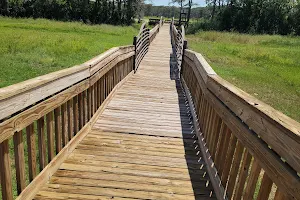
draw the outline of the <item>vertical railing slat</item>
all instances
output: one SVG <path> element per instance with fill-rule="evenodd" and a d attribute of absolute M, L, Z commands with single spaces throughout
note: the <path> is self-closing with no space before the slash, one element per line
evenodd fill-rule
<path fill-rule="evenodd" d="M 230 169 L 232 162 L 235 149 L 237 141 L 237 138 L 232 134 L 230 139 L 229 146 L 228 151 L 227 149 L 226 157 L 223 170 L 222 173 L 221 180 L 223 185 L 225 185 L 227 181 Z"/>
<path fill-rule="evenodd" d="M 237 177 L 240 164 L 240 160 L 241 161 L 244 148 L 242 145 L 240 141 L 238 141 L 237 144 L 235 152 L 231 169 L 229 174 L 229 178 L 227 186 L 227 192 L 229 199 L 231 199 L 236 183 L 236 179 Z"/>
<path fill-rule="evenodd" d="M 91 103 L 92 105 L 91 97 L 92 99 L 91 94 L 91 88 L 88 88 L 87 93 L 87 105 L 88 103 L 87 110 L 88 120 L 90 120 L 92 115 L 91 112 L 92 114 L 92 107 Z"/>
<path fill-rule="evenodd" d="M 12 186 L 11 166 L 9 151 L 9 142 L 10 141 L 6 140 L 1 143 L 0 144 L 0 156 L 1 160 L 0 165 L 1 185 L 2 189 L 2 198 L 5 200 L 11 200 L 13 199 Z"/>
<path fill-rule="evenodd" d="M 16 132 L 13 137 L 14 143 L 15 163 L 16 172 L 17 186 L 17 190 L 18 194 L 20 194 L 26 186 L 25 167 L 24 149 L 23 138 L 23 132 L 21 131 L 17 132 Z"/>
<path fill-rule="evenodd" d="M 45 167 L 47 165 L 46 154 L 45 135 L 44 117 L 42 117 L 37 121 L 38 139 L 39 157 L 39 163 L 40 171 L 42 171 Z"/>
<path fill-rule="evenodd" d="M 238 178 L 237 185 L 234 196 L 233 200 L 240 200 L 243 194 L 245 184 L 248 174 L 248 172 L 250 164 L 252 157 L 248 150 L 246 149 L 245 149 L 243 157 L 243 162 L 242 160 L 241 166 L 239 172 Z"/>
<path fill-rule="evenodd" d="M 83 99 L 82 94 L 81 92 L 78 96 L 78 108 L 79 116 L 78 114 L 79 120 L 79 129 L 77 130 L 80 130 L 83 126 L 83 117 L 82 113 L 84 112 L 82 112 L 83 106 Z"/>
<path fill-rule="evenodd" d="M 254 198 L 254 194 L 256 187 L 260 172 L 261 172 L 261 167 L 260 167 L 258 162 L 257 159 L 254 158 L 251 169 L 250 174 L 248 179 L 246 188 L 245 189 L 245 193 L 243 199 L 250 200 Z"/>
<path fill-rule="evenodd" d="M 277 188 L 275 195 L 274 200 L 282 200 L 287 199 L 286 194 L 285 194 L 280 191 L 281 190 Z"/>
<path fill-rule="evenodd" d="M 68 123 L 68 138 L 70 141 L 73 137 L 73 104 L 72 99 L 68 101 L 67 103 L 67 107 Z"/>
<path fill-rule="evenodd" d="M 36 149 L 35 140 L 34 129 L 34 125 L 33 123 L 27 127 L 26 130 L 27 138 L 28 156 L 28 161 L 29 177 L 29 181 L 31 181 L 35 178 L 37 173 L 36 170 L 37 170 L 36 165 Z"/>
<path fill-rule="evenodd" d="M 65 104 L 62 104 L 61 108 L 61 112 L 62 126 L 62 142 L 63 148 L 68 142 L 68 120 L 67 107 L 67 103 L 63 103 Z"/>
<path fill-rule="evenodd" d="M 73 99 L 73 124 L 74 122 L 73 127 L 73 136 L 77 134 L 78 132 L 78 98 L 76 95 Z"/>
<path fill-rule="evenodd" d="M 48 162 L 50 163 L 51 161 L 54 157 L 54 125 L 53 112 L 51 112 L 46 115 L 46 121 L 47 135 L 47 139 L 48 155 Z"/>
<path fill-rule="evenodd" d="M 61 108 L 59 107 L 54 110 L 55 129 L 55 138 L 56 154 L 57 154 L 61 151 L 62 147 L 62 134 L 61 117 Z"/>
<path fill-rule="evenodd" d="M 263 200 L 268 199 L 269 196 L 272 188 L 273 183 L 272 181 L 266 173 L 264 173 L 261 183 L 260 189 L 257 197 L 257 200 Z"/>
<path fill-rule="evenodd" d="M 84 125 L 88 122 L 89 118 L 88 120 L 87 107 L 88 109 L 87 100 L 87 90 L 83 92 L 83 121 Z"/>

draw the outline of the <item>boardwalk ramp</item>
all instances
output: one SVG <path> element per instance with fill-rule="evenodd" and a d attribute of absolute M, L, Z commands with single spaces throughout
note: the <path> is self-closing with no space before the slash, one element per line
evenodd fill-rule
<path fill-rule="evenodd" d="M 0 89 L 0 160 L 1 198 L 6 200 L 19 199 L 115 199 L 119 200 L 132 199 L 180 199 L 184 200 L 195 199 L 264 199 L 300 199 L 300 124 L 241 90 L 219 77 L 200 54 L 187 49 L 184 27 L 180 29 L 174 25 L 174 20 L 169 24 L 164 24 L 162 18 L 154 21 L 157 25 L 150 30 L 143 24 L 138 35 L 134 39 L 134 45 L 113 48 L 83 64 Z"/>

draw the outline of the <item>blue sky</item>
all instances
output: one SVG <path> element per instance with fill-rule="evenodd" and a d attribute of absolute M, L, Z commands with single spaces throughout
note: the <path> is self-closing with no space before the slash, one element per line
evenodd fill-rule
<path fill-rule="evenodd" d="M 157 6 L 162 5 L 168 5 L 170 1 L 171 0 L 146 0 L 146 3 L 152 3 L 152 4 Z M 196 3 L 200 6 L 205 6 L 206 4 L 205 5 L 205 0 L 193 0 L 193 3 Z"/>

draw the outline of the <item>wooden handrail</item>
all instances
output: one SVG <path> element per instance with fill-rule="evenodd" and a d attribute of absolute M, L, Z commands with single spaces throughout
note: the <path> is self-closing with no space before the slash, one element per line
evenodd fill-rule
<path fill-rule="evenodd" d="M 113 48 L 102 54 L 81 65 L 70 68 L 32 79 L 24 82 L 0 89 L 0 108 L 1 112 L 0 117 L 0 161 L 1 193 L 3 199 L 13 199 L 12 186 L 14 181 L 16 183 L 18 192 L 18 199 L 32 199 L 40 186 L 47 181 L 52 174 L 57 170 L 60 164 L 69 154 L 76 145 L 87 133 L 112 96 L 115 90 L 127 77 L 127 75 L 132 74 L 135 52 L 134 45 Z M 11 151 L 9 152 L 11 139 L 14 146 L 15 169 L 10 162 Z M 16 173 L 16 180 L 12 180 L 13 169 Z M 26 187 L 26 179 L 28 178 L 30 182 Z M 25 158 L 26 154 L 28 154 L 28 163 Z M 25 173 L 26 166 L 28 166 L 28 171 Z M 26 134 L 26 141 L 22 140 Z M 36 138 L 38 138 L 36 147 Z M 29 177 L 25 178 L 28 173 Z"/>
<path fill-rule="evenodd" d="M 181 70 L 181 66 L 184 52 L 185 51 L 183 50 L 187 48 L 187 42 L 185 38 L 185 29 L 183 25 L 179 28 L 181 28 L 180 32 L 179 29 L 178 31 L 174 23 L 174 18 L 173 16 L 170 26 L 171 38 L 171 42 L 173 49 L 173 53 L 175 57 L 177 67 L 179 71 Z"/>
<path fill-rule="evenodd" d="M 181 79 L 186 91 L 190 104 L 193 109 L 192 113 L 195 124 L 198 128 L 197 134 L 204 154 L 203 156 L 208 166 L 208 171 L 218 199 L 237 199 L 252 199 L 256 188 L 259 187 L 258 197 L 262 199 L 267 199 L 271 192 L 272 184 L 276 185 L 277 189 L 275 197 L 283 197 L 289 199 L 300 199 L 300 180 L 299 176 L 300 170 L 300 124 L 276 110 L 229 83 L 217 75 L 205 60 L 201 54 L 186 49 L 184 53 L 181 74 Z M 259 182 L 262 177 L 262 184 L 258 186 Z M 264 176 L 259 177 L 262 171 Z"/>
<path fill-rule="evenodd" d="M 151 30 L 147 28 L 147 24 L 146 22 L 142 24 L 139 32 L 137 36 L 135 36 L 133 40 L 133 44 L 135 47 L 135 55 L 134 68 L 134 72 L 136 72 L 142 60 L 147 53 L 150 45 L 156 36 L 164 22 L 162 17 L 161 16 L 159 23 L 155 24 L 157 25 L 151 29 Z"/>

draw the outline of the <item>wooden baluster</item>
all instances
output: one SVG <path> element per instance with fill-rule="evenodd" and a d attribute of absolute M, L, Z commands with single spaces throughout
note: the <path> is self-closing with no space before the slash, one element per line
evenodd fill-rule
<path fill-rule="evenodd" d="M 92 107 L 91 103 L 92 105 L 91 96 L 91 88 L 88 88 L 87 93 L 87 102 L 88 106 L 87 107 L 88 121 L 90 120 L 92 116 L 91 111 L 92 113 Z"/>
<path fill-rule="evenodd" d="M 281 192 L 279 188 L 277 188 L 277 190 L 275 194 L 274 200 L 282 200 L 287 199 L 286 195 L 285 194 Z"/>
<path fill-rule="evenodd" d="M 239 171 L 239 175 L 237 183 L 237 185 L 234 196 L 233 200 L 240 200 L 243 194 L 245 184 L 247 176 L 248 176 L 248 172 L 250 164 L 252 157 L 250 153 L 249 153 L 247 149 L 245 149 L 243 160 Z"/>
<path fill-rule="evenodd" d="M 93 103 L 94 107 L 92 108 L 94 108 L 93 113 L 94 113 L 94 115 L 97 110 L 97 91 L 96 84 L 94 84 L 93 87 L 93 92 L 94 90 L 93 95 L 93 101 L 94 99 Z"/>
<path fill-rule="evenodd" d="M 108 73 L 108 96 L 110 94 L 111 90 L 111 85 L 112 87 L 111 80 L 111 69 Z"/>
<path fill-rule="evenodd" d="M 105 74 L 104 77 L 104 86 L 105 100 L 107 96 L 107 74 Z"/>
<path fill-rule="evenodd" d="M 243 197 L 243 199 L 247 200 L 251 200 L 255 197 L 253 197 L 256 187 L 256 186 L 260 172 L 261 172 L 261 167 L 260 167 L 258 162 L 257 159 L 254 159 L 251 169 L 250 174 L 248 179 L 247 184 L 245 191 L 245 193 Z"/>
<path fill-rule="evenodd" d="M 226 157 L 223 170 L 221 174 L 222 174 L 221 179 L 223 185 L 227 185 L 226 184 L 228 177 L 234 154 L 237 141 L 237 138 L 232 134 L 230 139 L 229 146 L 228 151 L 227 149 Z"/>
<path fill-rule="evenodd" d="M 33 123 L 27 127 L 26 130 L 27 138 L 28 156 L 28 162 L 29 176 L 29 180 L 30 182 L 35 178 L 37 174 L 36 169 L 36 151 L 35 140 L 34 129 L 34 125 Z"/>
<path fill-rule="evenodd" d="M 239 140 L 237 143 L 237 144 L 234 156 L 233 161 L 231 168 L 228 182 L 227 187 L 227 193 L 230 200 L 232 197 L 236 182 L 236 180 L 238 173 L 239 168 L 242 157 L 243 152 L 244 148 L 240 142 Z"/>
<path fill-rule="evenodd" d="M 205 111 L 204 121 L 202 130 L 204 138 L 205 138 L 205 142 L 206 141 L 207 133 L 207 128 L 209 120 L 211 108 L 208 102 L 207 101 L 206 107 L 204 113 Z"/>
<path fill-rule="evenodd" d="M 98 80 L 97 83 L 97 109 L 100 107 L 101 103 L 101 91 L 100 84 L 100 80 Z"/>
<path fill-rule="evenodd" d="M 104 86 L 103 82 L 103 78 L 101 76 L 100 83 L 100 104 L 101 106 L 104 100 L 104 91 L 103 86 Z"/>
<path fill-rule="evenodd" d="M 112 68 L 111 73 L 111 88 L 110 93 L 114 87 L 114 68 Z"/>
<path fill-rule="evenodd" d="M 46 120 L 47 136 L 48 152 L 48 162 L 50 163 L 51 161 L 54 157 L 54 127 L 53 112 L 51 112 L 46 115 Z"/>
<path fill-rule="evenodd" d="M 205 122 L 207 118 L 208 103 L 209 102 L 205 99 L 203 107 L 203 109 L 201 117 L 201 128 L 202 132 L 204 132 L 205 124 Z"/>
<path fill-rule="evenodd" d="M 83 103 L 83 99 L 82 94 L 81 92 L 78 96 L 78 104 L 79 118 L 79 129 L 80 131 L 83 126 L 83 117 L 82 113 Z"/>
<path fill-rule="evenodd" d="M 39 159 L 40 171 L 42 171 L 45 167 L 47 165 L 46 154 L 45 135 L 44 117 L 41 117 L 37 122 L 38 140 L 39 155 Z"/>
<path fill-rule="evenodd" d="M 221 133 L 220 133 L 222 137 L 221 138 L 220 145 L 218 150 L 218 154 L 215 160 L 216 166 L 216 167 L 218 170 L 220 177 L 222 172 L 222 171 L 226 154 L 227 148 L 228 150 L 228 145 L 231 134 L 230 131 L 226 125 L 224 123 L 223 128 Z"/>
<path fill-rule="evenodd" d="M 78 129 L 78 98 L 76 95 L 73 99 L 73 122 L 74 122 L 73 126 L 74 130 L 73 132 L 73 136 L 77 134 L 79 130 Z"/>
<path fill-rule="evenodd" d="M 91 97 L 92 102 L 91 107 L 92 105 L 92 117 L 94 115 L 95 111 L 95 87 L 93 84 L 91 87 L 91 93 L 92 99 Z"/>
<path fill-rule="evenodd" d="M 225 136 L 224 131 L 226 126 L 224 122 L 222 122 L 221 125 L 219 133 L 219 137 L 216 148 L 215 153 L 215 155 L 213 157 L 215 158 L 214 161 L 215 164 L 217 169 L 219 168 L 219 161 L 222 151 L 221 153 L 223 143 Z"/>
<path fill-rule="evenodd" d="M 20 132 L 16 132 L 13 137 L 14 143 L 15 162 L 16 173 L 17 185 L 17 191 L 19 195 L 22 191 L 23 191 L 26 186 L 25 169 L 24 147 L 23 140 L 23 133 L 21 130 Z"/>
<path fill-rule="evenodd" d="M 227 126 L 225 129 L 225 133 L 224 144 L 222 146 L 221 154 L 220 154 L 221 156 L 219 160 L 220 161 L 219 164 L 219 169 L 218 167 L 220 177 L 222 176 L 223 170 L 225 166 L 224 167 L 225 162 L 226 154 L 229 147 L 229 143 L 231 135 L 231 132 L 229 128 Z"/>
<path fill-rule="evenodd" d="M 199 124 L 202 130 L 203 127 L 203 117 L 202 119 L 204 110 L 205 102 L 204 94 L 203 93 L 201 94 L 202 98 L 201 96 L 200 108 L 198 114 L 198 115 Z"/>
<path fill-rule="evenodd" d="M 73 104 L 72 99 L 67 102 L 67 106 L 68 122 L 68 137 L 70 141 L 73 137 L 74 136 L 73 133 L 74 128 L 73 127 L 73 118 L 74 120 L 73 113 Z"/>
<path fill-rule="evenodd" d="M 5 200 L 12 200 L 13 198 L 12 188 L 11 169 L 10 159 L 9 152 L 9 142 L 7 139 L 0 144 L 0 156 L 1 160 L 0 165 L 1 185 L 2 189 L 2 198 Z"/>
<path fill-rule="evenodd" d="M 220 137 L 220 133 L 222 121 L 220 117 L 218 116 L 217 115 L 217 120 L 216 125 L 214 130 L 214 134 L 213 138 L 214 137 L 212 142 L 211 153 L 212 159 L 215 159 L 214 155 L 215 155 L 217 148 L 217 143 Z"/>
<path fill-rule="evenodd" d="M 257 200 L 263 200 L 268 199 L 269 196 L 271 191 L 273 182 L 272 181 L 266 173 L 264 173 L 260 188 L 258 195 Z"/>
<path fill-rule="evenodd" d="M 95 97 L 94 96 L 95 99 L 95 111 L 93 112 L 96 112 L 98 108 L 98 85 L 96 81 L 94 85 L 95 89 L 95 95 L 94 93 Z"/>
<path fill-rule="evenodd" d="M 56 154 L 57 154 L 61 151 L 62 147 L 62 135 L 61 118 L 61 108 L 59 107 L 54 110 L 55 127 L 55 134 L 56 150 Z"/>
<path fill-rule="evenodd" d="M 83 93 L 83 125 L 86 125 L 87 121 L 88 123 L 87 108 L 87 91 L 86 89 Z"/>
<path fill-rule="evenodd" d="M 63 148 L 68 142 L 68 123 L 67 106 L 65 102 L 61 107 L 61 111 L 62 125 L 62 142 Z"/>
<path fill-rule="evenodd" d="M 196 105 L 195 103 L 195 108 L 196 110 L 195 111 L 197 115 L 198 120 L 199 118 L 200 106 L 202 99 L 201 98 L 202 96 L 201 95 L 202 93 L 200 89 L 198 88 L 200 87 L 196 87 L 199 89 L 195 91 L 198 93 L 196 93 L 197 99 L 198 99 Z M 199 86 L 198 84 L 197 86 Z"/>
<path fill-rule="evenodd" d="M 214 127 L 216 124 L 216 111 L 215 113 L 214 109 L 212 109 L 212 112 L 209 125 L 208 130 L 207 146 L 210 152 L 212 152 L 212 148 L 211 150 L 212 143 L 211 145 L 213 138 L 213 131 Z"/>
<path fill-rule="evenodd" d="M 108 76 L 106 76 L 107 82 L 107 92 L 106 90 L 107 93 L 107 97 L 109 95 L 110 91 L 110 73 L 109 75 L 110 70 L 106 75 Z"/>

